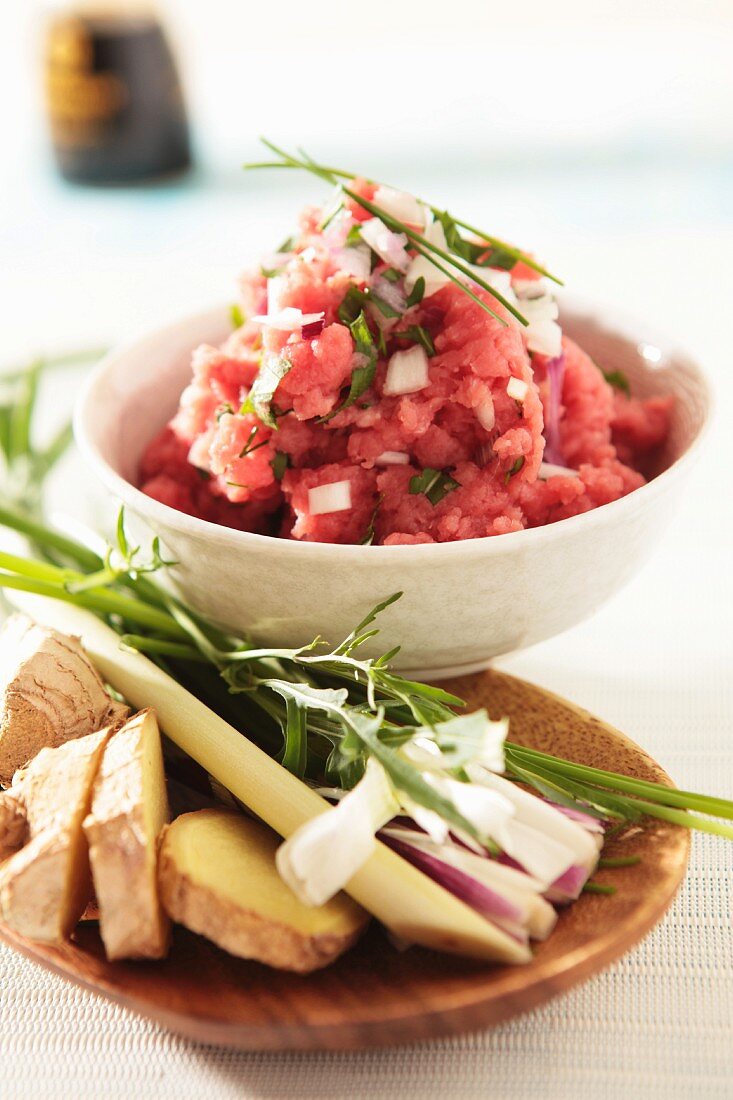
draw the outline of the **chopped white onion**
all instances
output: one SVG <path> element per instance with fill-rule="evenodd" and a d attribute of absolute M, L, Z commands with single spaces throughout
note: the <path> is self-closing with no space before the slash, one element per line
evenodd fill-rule
<path fill-rule="evenodd" d="M 310 489 L 308 493 L 308 509 L 311 516 L 334 513 L 351 509 L 351 488 L 349 479 L 336 482 L 322 485 Z"/>
<path fill-rule="evenodd" d="M 417 392 L 427 387 L 429 383 L 429 368 L 427 354 L 421 346 L 417 345 L 411 348 L 394 353 L 389 361 L 383 390 L 384 396 L 393 396 Z"/>
<path fill-rule="evenodd" d="M 489 285 L 511 304 L 517 307 L 517 300 L 513 289 L 509 272 L 488 267 L 466 264 L 474 274 L 478 278 Z M 475 280 L 456 272 L 458 278 L 467 283 Z"/>
<path fill-rule="evenodd" d="M 323 311 L 304 315 L 300 309 L 293 307 L 285 307 L 275 314 L 259 315 L 251 319 L 256 322 L 279 331 L 292 332 L 296 331 L 307 325 L 323 320 L 325 315 Z"/>
<path fill-rule="evenodd" d="M 520 310 L 530 325 L 544 322 L 557 320 L 559 313 L 559 308 L 556 301 L 553 296 L 549 294 L 542 295 L 544 296 L 526 300 L 521 303 Z"/>
<path fill-rule="evenodd" d="M 402 272 L 406 271 L 410 264 L 410 258 L 406 250 L 407 238 L 402 234 L 397 234 L 388 229 L 380 219 L 375 217 L 362 223 L 360 227 L 360 234 L 362 238 L 377 255 L 386 263 Z"/>
<path fill-rule="evenodd" d="M 493 400 L 490 394 L 487 394 L 475 409 L 477 418 L 482 427 L 487 431 L 491 431 L 495 425 L 495 410 Z"/>
<path fill-rule="evenodd" d="M 532 300 L 544 296 L 547 292 L 547 281 L 543 276 L 538 279 L 515 279 L 512 284 L 517 298 L 523 300 Z"/>
<path fill-rule="evenodd" d="M 358 282 L 367 282 L 371 273 L 371 250 L 365 245 L 341 248 L 333 250 L 333 259 L 340 270 L 350 275 Z"/>
<path fill-rule="evenodd" d="M 403 289 L 401 283 L 393 283 L 379 275 L 375 275 L 371 282 L 371 288 L 373 293 L 399 314 L 404 314 L 407 308 L 406 297 Z"/>
<path fill-rule="evenodd" d="M 530 325 L 525 331 L 529 350 L 546 356 L 550 358 L 557 358 L 562 352 L 562 330 L 555 320 L 547 320 Z"/>
<path fill-rule="evenodd" d="M 427 211 L 423 204 L 413 196 L 408 193 L 385 186 L 380 186 L 375 193 L 373 202 L 388 214 L 397 219 L 410 225 L 421 228 L 425 225 Z"/>
<path fill-rule="evenodd" d="M 390 451 L 383 451 L 375 460 L 375 464 L 380 466 L 399 465 L 409 464 L 410 459 L 408 454 L 404 452 Z"/>
<path fill-rule="evenodd" d="M 411 262 L 405 276 L 405 285 L 409 294 L 419 278 L 425 279 L 425 287 L 424 298 L 429 297 L 451 281 L 450 277 L 439 270 L 425 256 L 417 255 Z M 428 220 L 422 235 L 427 241 L 443 250 L 447 250 L 447 244 L 442 224 L 435 220 Z M 446 267 L 447 262 L 436 256 L 437 262 Z"/>
<path fill-rule="evenodd" d="M 521 402 L 525 400 L 529 387 L 527 382 L 513 376 L 509 380 L 506 389 L 507 395 L 514 400 Z"/>
<path fill-rule="evenodd" d="M 546 480 L 551 477 L 558 476 L 569 476 L 578 477 L 578 471 L 560 465 L 543 462 L 540 465 L 538 475 L 539 479 Z"/>
<path fill-rule="evenodd" d="M 275 315 L 279 313 L 281 308 L 281 301 L 285 288 L 285 278 L 282 276 L 276 276 L 269 279 L 267 283 L 267 309 L 268 315 Z"/>

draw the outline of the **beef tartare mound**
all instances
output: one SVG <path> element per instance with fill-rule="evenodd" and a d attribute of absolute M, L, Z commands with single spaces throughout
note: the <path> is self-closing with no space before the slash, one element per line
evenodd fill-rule
<path fill-rule="evenodd" d="M 219 347 L 204 345 L 193 351 L 192 376 L 173 419 L 150 444 L 141 462 L 140 485 L 146 494 L 185 513 L 231 527 L 298 540 L 341 543 L 414 544 L 493 536 L 550 523 L 608 503 L 638 488 L 668 432 L 671 398 L 639 400 L 607 380 L 598 365 L 561 331 L 550 281 L 532 261 L 475 237 L 456 238 L 450 218 L 402 193 L 356 180 L 335 205 L 304 210 L 297 235 L 241 280 L 233 334 Z M 458 252 L 463 272 L 438 258 Z M 396 216 L 406 232 L 395 232 Z"/>

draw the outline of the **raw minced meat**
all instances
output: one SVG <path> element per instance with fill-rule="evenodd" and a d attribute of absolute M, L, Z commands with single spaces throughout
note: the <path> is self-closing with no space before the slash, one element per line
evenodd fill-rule
<path fill-rule="evenodd" d="M 498 535 L 561 520 L 612 501 L 640 487 L 668 433 L 671 401 L 658 396 L 643 401 L 612 389 L 597 365 L 559 330 L 556 305 L 545 279 L 520 260 L 509 271 L 483 267 L 482 274 L 529 318 L 526 329 L 486 291 L 473 284 L 470 289 L 499 316 L 493 316 L 450 280 L 431 280 L 422 299 L 409 270 L 419 259 L 397 238 L 386 241 L 394 268 L 364 243 L 357 228 L 372 216 L 351 199 L 325 229 L 320 228 L 323 212 L 309 207 L 301 217 L 299 236 L 257 272 L 241 278 L 240 307 L 247 320 L 218 348 L 204 344 L 193 352 L 192 377 L 173 419 L 149 445 L 140 467 L 140 487 L 153 498 L 187 513 L 230 527 L 299 540 L 344 543 L 420 544 Z M 333 500 L 333 510 L 314 507 L 312 490 L 335 485 L 319 499 Z M 373 186 L 359 183 L 360 194 L 372 198 Z M 437 223 L 423 232 L 442 233 Z"/>

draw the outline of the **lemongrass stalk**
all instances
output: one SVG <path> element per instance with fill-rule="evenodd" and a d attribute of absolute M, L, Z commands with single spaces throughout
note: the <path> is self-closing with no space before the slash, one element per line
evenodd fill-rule
<path fill-rule="evenodd" d="M 31 617 L 49 627 L 78 636 L 101 675 L 136 708 L 154 707 L 165 734 L 243 803 L 286 839 L 312 817 L 330 810 L 329 804 L 145 657 L 121 648 L 119 636 L 88 611 L 49 599 L 28 596 L 17 601 Z M 508 936 L 379 842 L 373 854 L 347 884 L 346 892 L 402 939 L 435 949 L 488 960 L 522 964 L 531 958 L 530 950 Z"/>

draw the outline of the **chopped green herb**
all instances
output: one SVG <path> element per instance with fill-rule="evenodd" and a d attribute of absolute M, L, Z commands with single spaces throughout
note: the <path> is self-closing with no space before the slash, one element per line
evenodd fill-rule
<path fill-rule="evenodd" d="M 378 498 L 368 526 L 365 535 L 362 539 L 360 545 L 370 545 L 373 543 L 375 535 L 375 522 L 379 508 L 384 498 L 384 494 L 380 494 Z"/>
<path fill-rule="evenodd" d="M 381 298 L 370 290 L 361 290 L 353 285 L 348 291 L 337 311 L 337 316 L 342 323 L 350 325 L 355 321 L 365 305 L 372 303 L 386 318 L 400 318 L 401 314 Z"/>
<path fill-rule="evenodd" d="M 242 310 L 239 304 L 235 303 L 230 306 L 230 317 L 233 328 L 238 329 L 244 324 L 246 319 Z"/>
<path fill-rule="evenodd" d="M 239 488 L 245 490 L 249 490 L 249 486 L 232 480 L 227 480 L 226 482 L 227 486 Z"/>
<path fill-rule="evenodd" d="M 425 468 L 422 473 L 411 478 L 409 484 L 409 493 L 413 495 L 424 494 L 433 506 L 437 505 L 448 493 L 459 487 L 460 483 L 443 471 L 430 468 Z"/>
<path fill-rule="evenodd" d="M 360 226 L 357 224 L 350 228 L 347 234 L 345 243 L 346 247 L 352 247 L 363 243 L 360 231 Z"/>
<path fill-rule="evenodd" d="M 264 278 L 268 279 L 276 277 L 280 272 L 280 268 L 266 268 L 261 265 L 260 268 L 260 273 Z"/>
<path fill-rule="evenodd" d="M 344 207 L 343 200 L 340 200 L 327 214 L 320 224 L 319 229 L 322 232 L 327 228 Z"/>
<path fill-rule="evenodd" d="M 619 370 L 609 371 L 605 371 L 600 368 L 606 382 L 615 389 L 624 393 L 628 396 L 632 395 L 629 381 L 625 373 Z"/>
<path fill-rule="evenodd" d="M 217 408 L 216 413 L 216 417 L 217 423 L 225 415 L 234 415 L 234 409 L 230 403 L 225 403 Z"/>
<path fill-rule="evenodd" d="M 433 357 L 436 353 L 435 345 L 429 332 L 423 327 L 419 325 L 413 325 L 404 330 L 394 334 L 397 339 L 403 340 L 409 340 L 416 344 L 420 344 L 425 350 L 429 357 Z"/>
<path fill-rule="evenodd" d="M 344 324 L 349 326 L 354 322 L 361 312 L 366 299 L 366 294 L 353 285 L 349 290 L 338 308 L 337 313 L 338 319 Z"/>
<path fill-rule="evenodd" d="M 326 416 L 322 418 L 323 422 L 329 420 L 338 413 L 352 405 L 371 386 L 376 368 L 377 354 L 373 339 L 364 313 L 362 310 L 358 316 L 349 326 L 353 338 L 355 342 L 357 354 L 362 355 L 366 360 L 363 365 L 355 368 L 352 373 L 349 391 L 346 399 Z"/>
<path fill-rule="evenodd" d="M 387 357 L 387 346 L 386 335 L 383 329 L 378 328 L 377 341 L 378 354 L 383 357 Z"/>
<path fill-rule="evenodd" d="M 524 456 L 519 456 L 505 474 L 504 483 L 507 484 L 511 478 L 520 472 L 524 465 L 525 461 Z"/>
<path fill-rule="evenodd" d="M 276 480 L 281 481 L 286 470 L 289 464 L 289 457 L 287 453 L 279 451 L 276 451 L 274 456 L 270 463 Z"/>
<path fill-rule="evenodd" d="M 590 881 L 585 884 L 582 889 L 583 893 L 595 894 L 611 896 L 616 893 L 616 887 L 612 885 L 601 884 L 596 882 Z"/>
<path fill-rule="evenodd" d="M 394 268 L 389 267 L 380 273 L 382 278 L 393 284 L 399 281 L 401 277 L 401 273 Z"/>
<path fill-rule="evenodd" d="M 282 253 L 287 253 L 293 251 L 295 244 L 295 238 L 291 237 L 287 237 L 282 243 L 277 250 L 277 252 Z"/>
<path fill-rule="evenodd" d="M 410 308 L 418 304 L 423 300 L 426 284 L 424 277 L 420 276 L 415 282 L 414 286 L 407 299 L 407 307 Z"/>
<path fill-rule="evenodd" d="M 603 858 L 598 861 L 598 868 L 620 868 L 638 865 L 641 861 L 641 856 L 630 856 L 626 857 L 621 857 Z"/>
<path fill-rule="evenodd" d="M 212 476 L 209 471 L 203 468 L 198 467 L 194 467 L 198 476 L 199 476 L 201 480 L 206 481 L 210 481 Z"/>
<path fill-rule="evenodd" d="M 240 414 L 253 413 L 265 424 L 272 428 L 277 429 L 276 418 L 272 408 L 272 400 L 279 383 L 292 368 L 293 364 L 290 360 L 284 357 L 272 357 L 263 361 L 247 398 L 241 407 Z"/>
<path fill-rule="evenodd" d="M 238 456 L 241 459 L 267 444 L 268 440 L 266 439 L 254 445 L 254 440 L 259 430 L 260 429 L 256 426 L 251 429 L 246 442 Z"/>

